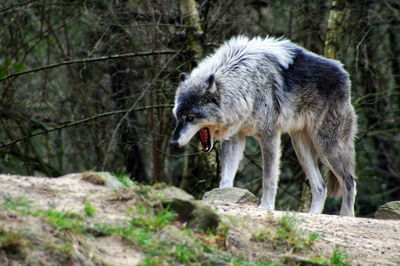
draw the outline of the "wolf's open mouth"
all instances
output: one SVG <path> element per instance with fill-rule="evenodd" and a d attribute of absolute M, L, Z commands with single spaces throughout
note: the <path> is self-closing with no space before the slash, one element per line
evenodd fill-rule
<path fill-rule="evenodd" d="M 201 148 L 203 152 L 206 152 L 210 150 L 211 148 L 211 138 L 209 128 L 205 127 L 203 128 L 201 128 L 199 132 L 199 136 L 201 143 Z"/>

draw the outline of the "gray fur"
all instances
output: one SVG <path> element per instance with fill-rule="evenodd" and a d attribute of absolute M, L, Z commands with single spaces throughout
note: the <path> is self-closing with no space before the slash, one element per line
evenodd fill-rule
<path fill-rule="evenodd" d="M 354 216 L 354 201 L 356 193 L 356 187 L 354 171 L 354 135 L 356 131 L 356 116 L 350 101 L 350 83 L 348 74 L 339 62 L 319 56 L 300 47 L 285 39 L 265 38 L 248 38 L 241 36 L 231 39 L 225 43 L 211 55 L 203 60 L 189 75 L 182 76 L 175 100 L 174 114 L 177 120 L 177 126 L 171 144 L 177 146 L 184 146 L 202 128 L 208 128 L 211 135 L 211 149 L 214 138 L 222 140 L 222 166 L 220 187 L 233 186 L 234 177 L 243 153 L 245 136 L 253 136 L 260 142 L 263 160 L 263 194 L 260 207 L 273 210 L 275 206 L 275 199 L 279 175 L 280 145 L 280 134 L 289 133 L 298 158 L 309 180 L 313 198 L 310 213 L 322 213 L 327 192 L 325 184 L 318 167 L 318 159 L 329 169 L 328 193 L 342 196 L 341 215 Z"/>

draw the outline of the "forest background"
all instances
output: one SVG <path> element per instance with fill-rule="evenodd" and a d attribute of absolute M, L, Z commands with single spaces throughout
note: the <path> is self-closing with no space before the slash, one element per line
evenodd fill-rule
<path fill-rule="evenodd" d="M 219 143 L 210 155 L 199 151 L 199 143 L 195 141 L 181 152 L 171 152 L 169 142 L 175 123 L 171 112 L 180 72 L 189 72 L 199 59 L 211 52 L 228 38 L 240 34 L 250 36 L 283 36 L 316 53 L 340 60 L 351 75 L 352 83 L 352 101 L 358 115 L 358 132 L 356 141 L 358 188 L 356 215 L 371 217 L 379 205 L 400 198 L 400 0 L 282 0 L 278 1 L 258 0 L 229 0 L 225 1 L 197 0 L 91 0 L 2 0 L 0 6 L 0 173 L 56 177 L 67 173 L 91 170 L 111 172 L 128 175 L 134 180 L 148 183 L 163 182 L 180 187 L 199 198 L 207 191 L 217 186 L 219 181 Z M 284 135 L 282 145 L 281 175 L 277 203 L 277 209 L 304 211 L 309 203 L 309 187 L 291 146 L 289 137 Z M 244 158 L 236 177 L 235 186 L 246 188 L 260 196 L 261 190 L 261 155 L 257 142 L 248 137 Z M 324 213 L 337 213 L 339 200 L 329 199 Z"/>

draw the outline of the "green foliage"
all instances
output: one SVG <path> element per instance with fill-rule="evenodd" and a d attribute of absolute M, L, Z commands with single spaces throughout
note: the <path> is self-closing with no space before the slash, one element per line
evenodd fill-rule
<path fill-rule="evenodd" d="M 210 233 L 198 232 L 187 229 L 177 219 L 177 214 L 168 208 L 163 207 L 160 199 L 152 198 L 153 192 L 151 186 L 142 186 L 138 185 L 128 189 L 132 193 L 131 198 L 136 202 L 127 208 L 126 214 L 130 219 L 126 222 L 115 224 L 97 223 L 95 219 L 99 215 L 91 203 L 84 200 L 82 213 L 57 210 L 53 208 L 44 210 L 36 210 L 32 203 L 24 198 L 6 198 L 4 202 L 3 207 L 17 211 L 25 215 L 34 215 L 39 219 L 55 228 L 55 235 L 60 241 L 47 243 L 45 248 L 58 259 L 60 263 L 68 264 L 76 255 L 74 240 L 104 236 L 114 236 L 120 238 L 128 245 L 140 250 L 146 256 L 141 265 L 158 265 L 162 264 L 175 265 L 181 264 L 224 265 L 281 265 L 286 261 L 293 261 L 286 258 L 272 258 L 267 255 L 255 258 L 246 258 L 239 254 L 231 254 L 228 247 L 231 224 L 238 228 L 245 226 L 239 221 L 231 218 L 226 222 L 222 222 L 214 232 Z M 293 215 L 283 215 L 279 221 L 269 220 L 271 226 L 255 232 L 252 239 L 260 245 L 266 243 L 280 254 L 299 254 L 306 253 L 319 236 L 315 234 L 307 234 L 296 227 L 297 222 Z M 33 241 L 25 242 L 24 238 L 17 234 L 11 234 L 6 238 L 2 237 L 2 231 L 0 231 L 0 247 L 11 247 L 16 246 L 25 247 Z M 164 233 L 167 226 L 175 228 L 185 237 L 183 242 L 170 242 L 162 241 L 160 236 Z M 344 265 L 345 259 L 342 253 L 337 252 L 332 255 L 331 261 L 314 259 L 309 260 L 328 265 Z"/>
<path fill-rule="evenodd" d="M 128 188 L 133 186 L 135 183 L 131 180 L 129 176 L 126 172 L 125 170 L 120 170 L 111 174 L 123 185 Z"/>
<path fill-rule="evenodd" d="M 84 208 L 85 214 L 89 217 L 94 217 L 95 213 L 96 213 L 96 209 L 93 206 L 93 205 L 86 201 L 84 204 Z"/>
<path fill-rule="evenodd" d="M 280 251 L 291 252 L 300 252 L 309 249 L 312 244 L 319 239 L 320 236 L 317 233 L 307 234 L 304 231 L 297 228 L 297 221 L 293 215 L 285 214 L 280 219 L 276 225 L 274 229 L 270 227 L 264 228 L 253 233 L 252 239 L 257 242 L 269 242 L 276 249 Z"/>
<path fill-rule="evenodd" d="M 348 254 L 339 248 L 336 247 L 334 250 L 330 259 L 330 265 L 339 266 L 341 266 L 350 265 L 349 261 L 349 257 Z"/>
<path fill-rule="evenodd" d="M 23 197 L 18 197 L 14 198 L 10 197 L 6 197 L 5 196 L 3 205 L 7 208 L 13 210 L 24 213 L 25 214 L 32 214 L 31 206 L 32 202 Z"/>
<path fill-rule="evenodd" d="M 176 218 L 176 213 L 173 212 L 163 208 L 158 212 L 154 212 L 154 210 L 149 208 L 145 208 L 144 206 L 139 206 L 137 210 L 138 215 L 134 215 L 134 216 L 129 223 L 133 226 L 137 226 L 149 229 L 154 231 L 162 229 L 165 225 L 170 224 L 170 222 Z"/>
<path fill-rule="evenodd" d="M 276 239 L 280 241 L 284 244 L 289 251 L 290 249 L 297 250 L 303 250 L 309 248 L 319 237 L 318 233 L 313 233 L 308 235 L 302 230 L 301 230 L 296 227 L 297 223 L 296 218 L 292 215 L 287 215 L 282 216 L 279 222 L 279 225 L 276 230 Z"/>
<path fill-rule="evenodd" d="M 61 230 L 62 232 L 67 231 L 71 231 L 75 233 L 83 233 L 84 231 L 82 224 L 83 219 L 81 215 L 76 213 L 66 211 L 64 212 L 57 211 L 52 209 L 43 212 L 43 218 L 49 223 Z"/>
<path fill-rule="evenodd" d="M 150 256 L 146 256 L 140 264 L 142 266 L 156 266 L 163 265 L 163 258 Z"/>
<path fill-rule="evenodd" d="M 186 264 L 190 264 L 188 263 L 195 262 L 198 258 L 198 254 L 195 254 L 192 249 L 191 249 L 184 245 L 178 245 L 173 248 L 171 254 L 173 256 L 180 262 Z"/>
<path fill-rule="evenodd" d="M 273 232 L 272 229 L 268 228 L 263 228 L 265 229 L 259 230 L 253 233 L 253 237 L 251 238 L 255 241 L 260 242 L 272 241 Z"/>

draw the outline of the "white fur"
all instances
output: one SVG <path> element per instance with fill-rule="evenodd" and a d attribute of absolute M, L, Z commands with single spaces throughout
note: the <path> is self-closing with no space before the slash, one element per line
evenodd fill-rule
<path fill-rule="evenodd" d="M 192 138 L 202 127 L 202 125 L 189 125 L 191 126 L 186 126 L 182 131 L 178 140 L 177 139 L 179 147 L 181 147 L 187 144 Z"/>
<path fill-rule="evenodd" d="M 225 66 L 233 65 L 244 57 L 248 59 L 249 67 L 256 67 L 256 65 L 250 65 L 255 64 L 262 54 L 274 55 L 283 68 L 288 68 L 289 64 L 291 64 L 293 60 L 293 43 L 286 39 L 267 36 L 266 38 L 257 37 L 250 39 L 245 36 L 237 36 L 224 43 L 212 56 L 207 57 L 200 62 L 198 66 L 191 74 L 192 77 L 206 77 L 211 73 L 218 73 L 220 71 L 226 70 Z"/>

